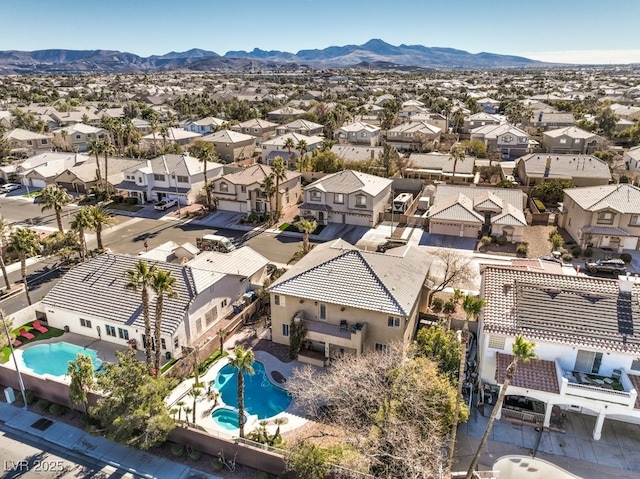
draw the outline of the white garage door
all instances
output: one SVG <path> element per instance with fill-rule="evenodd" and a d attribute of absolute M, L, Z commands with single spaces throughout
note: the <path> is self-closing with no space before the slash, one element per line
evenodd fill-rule
<path fill-rule="evenodd" d="M 42 188 L 46 187 L 46 181 L 42 179 L 40 179 L 30 178 L 26 180 L 28 181 L 30 187 Z"/>
<path fill-rule="evenodd" d="M 439 223 L 432 220 L 429 227 L 429 232 L 432 234 L 439 234 L 453 236 L 460 236 L 460 224 L 444 223 Z"/>
<path fill-rule="evenodd" d="M 473 238 L 477 238 L 478 235 L 480 230 L 480 226 L 474 225 L 465 225 L 464 227 L 464 231 L 463 235 L 464 237 Z"/>
<path fill-rule="evenodd" d="M 224 200 L 219 200 L 218 205 L 218 210 L 235 212 L 242 213 L 246 212 L 246 203 L 244 202 Z"/>
<path fill-rule="evenodd" d="M 346 225 L 347 224 L 362 226 L 371 226 L 372 224 L 370 216 L 366 215 L 359 215 L 347 214 L 345 218 Z"/>

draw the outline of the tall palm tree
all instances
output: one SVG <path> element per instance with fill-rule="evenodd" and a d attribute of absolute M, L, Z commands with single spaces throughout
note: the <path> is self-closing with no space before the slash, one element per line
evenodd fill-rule
<path fill-rule="evenodd" d="M 280 191 L 280 182 L 287 180 L 287 172 L 286 168 L 284 164 L 284 160 L 279 156 L 275 156 L 272 166 L 272 173 L 274 177 L 275 181 L 275 221 L 279 220 L 281 213 L 281 207 L 280 202 L 281 198 Z"/>
<path fill-rule="evenodd" d="M 155 322 L 154 326 L 155 338 L 155 358 L 154 367 L 158 375 L 160 371 L 161 353 L 161 333 L 162 317 L 165 297 L 169 298 L 173 298 L 177 297 L 177 293 L 173 290 L 176 280 L 172 275 L 170 271 L 166 271 L 162 269 L 157 269 L 152 279 L 151 287 L 156 295 Z"/>
<path fill-rule="evenodd" d="M 37 233 L 30 229 L 20 228 L 16 228 L 12 233 L 10 237 L 9 244 L 17 253 L 21 263 L 21 274 L 28 303 L 30 305 L 32 304 L 29 292 L 27 280 L 26 259 L 28 257 L 36 256 L 39 253 L 41 246 Z"/>
<path fill-rule="evenodd" d="M 273 173 L 264 178 L 261 184 L 262 189 L 264 192 L 268 202 L 269 206 L 269 215 L 273 220 L 273 209 L 272 200 L 276 193 L 276 188 Z"/>
<path fill-rule="evenodd" d="M 467 295 L 463 301 L 463 309 L 466 314 L 465 320 L 462 331 L 461 342 L 460 360 L 455 410 L 451 427 L 448 462 L 449 470 L 452 466 L 454 453 L 458 422 L 461 407 L 466 361 L 467 347 L 469 327 L 469 318 L 477 321 L 483 308 L 486 304 L 486 300 L 480 297 Z"/>
<path fill-rule="evenodd" d="M 305 165 L 306 161 L 305 156 L 308 150 L 308 146 L 307 142 L 303 139 L 302 139 L 297 142 L 296 148 L 300 154 L 299 163 L 299 171 L 302 172 L 305 170 Z"/>
<path fill-rule="evenodd" d="M 292 151 L 297 148 L 295 142 L 292 137 L 287 137 L 283 145 L 285 149 L 286 149 L 288 153 L 287 164 L 287 169 L 291 169 Z"/>
<path fill-rule="evenodd" d="M 201 140 L 196 140 L 189 149 L 192 155 L 198 158 L 203 164 L 204 187 L 206 195 L 206 205 L 208 209 L 211 209 L 212 202 L 211 195 L 212 191 L 208 184 L 208 178 L 207 174 L 208 166 L 208 162 L 215 161 L 217 157 L 214 144 L 213 143 Z"/>
<path fill-rule="evenodd" d="M 512 350 L 514 358 L 508 366 L 505 373 L 505 378 L 497 400 L 489 418 L 486 428 L 467 472 L 466 478 L 471 479 L 477 466 L 481 454 L 486 444 L 489 435 L 498 412 L 502 405 L 508 388 L 516 372 L 519 361 L 527 362 L 532 359 L 536 358 L 535 347 L 534 343 L 526 340 L 522 335 L 517 335 Z"/>
<path fill-rule="evenodd" d="M 88 207 L 84 207 L 75 214 L 74 219 L 71 223 L 70 227 L 78 233 L 80 256 L 83 261 L 87 259 L 88 253 L 87 243 L 85 233 L 87 230 L 92 228 L 92 224 L 88 209 Z"/>
<path fill-rule="evenodd" d="M 99 186 L 102 180 L 102 174 L 100 164 L 100 155 L 102 152 L 104 143 L 101 141 L 94 140 L 89 143 L 87 153 L 95 156 L 96 160 L 96 172 L 97 180 L 96 184 Z"/>
<path fill-rule="evenodd" d="M 220 345 L 219 349 L 221 354 L 223 353 L 224 349 L 224 342 L 229 333 L 226 328 L 221 328 L 218 332 L 219 341 Z"/>
<path fill-rule="evenodd" d="M 313 219 L 302 219 L 297 222 L 295 226 L 303 233 L 303 243 L 302 248 L 303 254 L 307 254 L 310 250 L 309 236 L 312 232 L 316 230 L 317 226 L 317 222 Z"/>
<path fill-rule="evenodd" d="M 197 387 L 193 387 L 188 393 L 193 399 L 192 418 L 192 424 L 195 424 L 196 420 L 196 412 L 197 400 L 202 394 L 203 393 L 202 388 Z"/>
<path fill-rule="evenodd" d="M 39 195 L 41 200 L 41 211 L 44 212 L 48 210 L 53 210 L 55 214 L 58 228 L 61 233 L 64 233 L 61 214 L 63 209 L 73 201 L 73 198 L 68 194 L 66 189 L 54 184 L 50 184 L 43 189 Z"/>
<path fill-rule="evenodd" d="M 158 130 L 160 135 L 162 139 L 163 151 L 166 150 L 167 139 L 169 136 L 169 130 L 167 126 L 165 125 L 161 125 Z"/>
<path fill-rule="evenodd" d="M 250 350 L 245 350 L 243 347 L 239 346 L 234 349 L 234 356 L 230 358 L 229 363 L 231 366 L 237 370 L 238 408 L 238 417 L 239 435 L 242 439 L 244 436 L 244 425 L 245 421 L 244 408 L 244 374 L 252 375 L 255 374 L 253 366 L 255 359 L 254 353 Z"/>
<path fill-rule="evenodd" d="M 97 246 L 99 250 L 103 250 L 102 233 L 104 226 L 110 226 L 115 223 L 115 219 L 107 210 L 102 207 L 97 205 L 93 205 L 88 207 L 87 213 L 89 216 L 91 224 L 91 228 L 96 232 Z"/>
<path fill-rule="evenodd" d="M 156 271 L 155 265 L 149 265 L 145 260 L 140 260 L 134 264 L 133 269 L 129 270 L 125 273 L 127 281 L 125 285 L 126 290 L 137 292 L 141 291 L 141 297 L 145 330 L 145 344 L 146 362 L 150 370 L 153 364 L 152 355 L 152 343 L 151 330 L 150 307 L 150 296 L 149 291 L 153 284 Z"/>
<path fill-rule="evenodd" d="M 455 183 L 455 177 L 457 165 L 459 161 L 462 162 L 466 159 L 466 148 L 462 145 L 458 145 L 450 150 L 450 155 L 454 162 L 453 167 L 452 178 Z"/>
<path fill-rule="evenodd" d="M 7 272 L 5 263 L 4 256 L 5 249 L 11 233 L 11 225 L 4 217 L 0 216 L 0 267 L 7 290 L 11 289 L 10 288 L 10 284 Z"/>
<path fill-rule="evenodd" d="M 104 154 L 104 189 L 107 194 L 109 193 L 108 167 L 108 156 L 114 154 L 115 152 L 114 146 L 108 142 L 104 142 L 102 153 Z"/>

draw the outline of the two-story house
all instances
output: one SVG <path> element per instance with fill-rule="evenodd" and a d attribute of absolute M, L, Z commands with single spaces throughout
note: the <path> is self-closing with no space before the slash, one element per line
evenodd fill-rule
<path fill-rule="evenodd" d="M 388 130 L 387 135 L 386 142 L 400 151 L 417 151 L 422 149 L 426 143 L 440 142 L 441 129 L 424 121 L 422 122 L 410 122 L 404 123 Z"/>
<path fill-rule="evenodd" d="M 323 135 L 324 125 L 302 119 L 298 119 L 283 125 L 276 127 L 276 135 L 284 135 L 288 133 L 295 133 L 310 136 L 319 136 Z"/>
<path fill-rule="evenodd" d="M 229 129 L 236 132 L 256 137 L 256 144 L 258 145 L 262 143 L 262 141 L 268 140 L 276 135 L 276 129 L 279 124 L 262 119 L 255 118 L 257 119 L 252 119 L 230 126 Z"/>
<path fill-rule="evenodd" d="M 264 163 L 271 164 L 275 157 L 280 156 L 285 160 L 290 168 L 295 167 L 295 160 L 301 155 L 297 147 L 303 143 L 306 144 L 306 154 L 310 154 L 315 149 L 321 148 L 325 139 L 319 136 L 308 136 L 296 133 L 288 133 L 262 142 L 261 149 L 261 158 Z M 291 157 L 289 157 L 289 151 L 285 145 L 288 139 L 293 140 L 294 148 L 291 152 Z"/>
<path fill-rule="evenodd" d="M 168 145 L 176 145 L 185 146 L 197 139 L 201 138 L 201 134 L 178 128 L 170 127 L 163 131 L 159 130 L 143 136 L 141 138 L 141 146 L 143 149 L 156 151 L 165 147 Z"/>
<path fill-rule="evenodd" d="M 524 210 L 526 203 L 526 195 L 518 189 L 469 187 L 449 185 L 438 185 L 432 204 L 428 211 L 429 225 L 429 233 L 460 237 L 477 238 L 482 235 L 492 235 L 505 236 L 509 242 L 515 243 L 522 241 L 525 228 L 527 224 Z"/>
<path fill-rule="evenodd" d="M 484 112 L 480 112 L 468 116 L 464 118 L 463 132 L 468 133 L 472 130 L 477 128 L 482 127 L 489 125 L 500 125 L 501 121 L 499 117 Z"/>
<path fill-rule="evenodd" d="M 602 137 L 574 126 L 561 128 L 544 132 L 542 142 L 542 146 L 545 152 L 550 153 L 573 154 L 585 154 L 589 155 L 603 148 L 606 140 Z"/>
<path fill-rule="evenodd" d="M 348 354 L 359 355 L 367 351 L 385 351 L 393 342 L 410 343 L 417 327 L 418 315 L 425 297 L 425 283 L 430 265 L 429 257 L 414 247 L 392 250 L 384 254 L 359 250 L 341 239 L 318 245 L 268 288 L 271 303 L 272 341 L 288 346 L 294 325 L 301 324 L 306 330 L 299 355 L 299 360 L 322 366 L 327 365 L 332 358 Z"/>
<path fill-rule="evenodd" d="M 52 150 L 53 144 L 51 136 L 17 128 L 6 132 L 2 138 L 7 141 L 10 149 L 9 151 L 10 155 L 20 157 L 26 157 Z"/>
<path fill-rule="evenodd" d="M 549 130 L 572 127 L 575 123 L 575 119 L 573 113 L 569 112 L 547 112 L 540 110 L 532 113 L 530 118 L 526 124 L 532 128 L 543 130 Z"/>
<path fill-rule="evenodd" d="M 512 348 L 517 334 L 534 343 L 537 359 L 519 363 L 514 377 L 507 390 L 505 404 L 498 404 L 498 417 L 508 417 L 540 427 L 549 427 L 554 417 L 560 417 L 563 410 L 575 411 L 595 417 L 592 437 L 599 440 L 605 420 L 609 418 L 637 424 L 640 420 L 640 401 L 637 396 L 640 385 L 640 338 L 638 334 L 640 311 L 640 285 L 626 278 L 614 280 L 578 275 L 554 274 L 521 268 L 486 264 L 482 271 L 481 296 L 487 301 L 478 323 L 478 356 L 480 387 L 484 391 L 484 385 L 503 385 L 507 367 L 513 359 Z"/>
<path fill-rule="evenodd" d="M 519 128 L 506 123 L 498 125 L 488 125 L 471 130 L 469 139 L 482 141 L 486 145 L 488 150 L 499 152 L 502 159 L 513 159 L 524 155 L 529 152 L 531 139 L 529 134 Z"/>
<path fill-rule="evenodd" d="M 228 122 L 222 119 L 214 117 L 207 117 L 197 120 L 191 120 L 187 121 L 183 128 L 188 131 L 202 135 L 207 135 L 212 133 L 224 127 Z"/>
<path fill-rule="evenodd" d="M 589 155 L 556 154 L 552 155 L 532 153 L 519 158 L 515 169 L 522 184 L 526 186 L 532 186 L 554 180 L 565 180 L 570 181 L 576 186 L 584 186 L 607 185 L 611 180 L 611 175 L 609 167 L 606 162 L 596 157 Z"/>
<path fill-rule="evenodd" d="M 330 223 L 347 224 L 373 227 L 379 223 L 381 215 L 390 202 L 392 181 L 393 180 L 350 170 L 344 170 L 326 176 L 304 187 L 304 202 L 300 206 L 300 214 L 304 217 L 313 217 L 321 226 Z"/>
<path fill-rule="evenodd" d="M 281 124 L 289 122 L 300 117 L 306 113 L 305 111 L 300 109 L 294 108 L 290 106 L 287 106 L 271 111 L 267 113 L 267 120 Z"/>
<path fill-rule="evenodd" d="M 109 138 L 109 132 L 103 128 L 86 125 L 82 123 L 77 123 L 53 131 L 54 140 L 63 147 L 66 151 L 72 151 L 83 152 L 87 151 L 91 142 L 96 141 L 107 141 Z"/>
<path fill-rule="evenodd" d="M 249 214 L 253 213 L 264 214 L 271 211 L 275 207 L 276 199 L 267 197 L 262 186 L 265 178 L 273 173 L 271 167 L 263 164 L 257 164 L 244 168 L 236 172 L 227 174 L 212 181 L 212 191 L 218 201 L 218 210 Z M 279 190 L 276 194 L 280 196 L 279 204 L 283 210 L 296 205 L 302 196 L 301 174 L 293 171 L 286 171 L 286 179 L 279 184 Z"/>
<path fill-rule="evenodd" d="M 203 137 L 200 140 L 214 144 L 216 153 L 223 162 L 228 163 L 252 157 L 256 147 L 256 137 L 230 130 L 224 129 Z"/>
<path fill-rule="evenodd" d="M 442 181 L 457 183 L 472 183 L 475 177 L 475 157 L 467 156 L 463 159 L 454 159 L 452 155 L 447 153 L 431 152 L 433 153 L 412 153 L 409 158 L 409 163 L 405 170 L 405 177 L 410 178 L 422 179 L 427 182 Z"/>
<path fill-rule="evenodd" d="M 477 100 L 477 104 L 484 112 L 489 114 L 493 114 L 497 113 L 500 107 L 500 101 L 491 98 L 485 97 Z"/>
<path fill-rule="evenodd" d="M 352 123 L 344 125 L 334 130 L 333 135 L 334 140 L 340 143 L 363 144 L 370 146 L 377 146 L 380 141 L 380 133 L 381 129 L 377 126 L 371 125 L 361 121 L 357 121 Z"/>
<path fill-rule="evenodd" d="M 449 126 L 447 117 L 444 115 L 427 111 L 414 114 L 410 117 L 410 121 L 417 122 L 425 122 L 429 124 L 433 125 L 441 129 L 441 131 L 446 132 L 448 131 L 448 126 Z"/>
<path fill-rule="evenodd" d="M 128 197 L 136 197 L 141 204 L 151 201 L 159 201 L 163 199 L 176 199 L 180 205 L 189 205 L 195 202 L 204 187 L 204 162 L 185 153 L 181 155 L 169 154 L 160 156 L 141 164 L 133 166 L 124 170 L 124 180 L 115 186 L 118 194 Z M 207 178 L 209 182 L 222 174 L 223 164 L 207 161 Z"/>
<path fill-rule="evenodd" d="M 583 247 L 592 246 L 600 248 L 609 248 L 620 253 L 625 249 L 635 250 L 640 249 L 640 188 L 627 184 L 609 184 L 600 186 L 564 189 L 563 209 L 559 222 L 559 226 L 565 229 L 578 244 Z"/>

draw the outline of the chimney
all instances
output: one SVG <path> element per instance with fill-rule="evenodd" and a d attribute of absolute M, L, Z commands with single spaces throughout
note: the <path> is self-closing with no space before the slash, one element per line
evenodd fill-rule
<path fill-rule="evenodd" d="M 545 168 L 543 176 L 546 178 L 549 177 L 550 170 L 552 159 L 553 158 L 549 155 L 546 160 Z"/>

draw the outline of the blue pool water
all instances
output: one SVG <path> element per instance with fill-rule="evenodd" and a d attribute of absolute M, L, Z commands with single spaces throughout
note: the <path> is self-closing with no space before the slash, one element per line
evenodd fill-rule
<path fill-rule="evenodd" d="M 60 343 L 36 345 L 25 349 L 21 355 L 26 366 L 38 374 L 49 374 L 55 376 L 63 376 L 67 373 L 69 361 L 74 361 L 79 353 L 89 356 L 92 360 L 95 371 L 101 368 L 102 362 L 97 356 L 97 351 L 85 348 L 64 342 L 58 342 Z"/>
<path fill-rule="evenodd" d="M 281 413 L 290 405 L 292 398 L 286 391 L 272 384 L 266 375 L 264 365 L 257 361 L 253 363 L 254 375 L 244 374 L 244 395 L 245 411 L 251 415 L 257 415 L 259 419 L 266 419 Z M 237 408 L 237 370 L 231 366 L 227 364 L 220 371 L 212 384 L 220 393 L 222 401 L 229 407 Z M 237 415 L 235 428 L 237 427 Z"/>
<path fill-rule="evenodd" d="M 212 417 L 216 424 L 226 430 L 233 430 L 238 428 L 238 415 L 237 411 L 232 410 L 224 408 L 219 408 L 212 413 Z M 247 418 L 245 414 L 245 424 Z"/>

